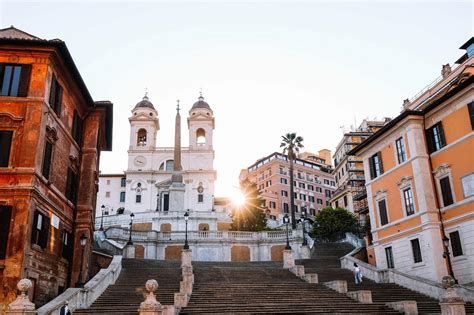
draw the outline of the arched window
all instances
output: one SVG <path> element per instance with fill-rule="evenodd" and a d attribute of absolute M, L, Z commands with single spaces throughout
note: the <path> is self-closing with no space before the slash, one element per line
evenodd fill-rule
<path fill-rule="evenodd" d="M 159 168 L 160 171 L 173 171 L 174 165 L 174 160 L 167 160 L 162 163 L 161 164 Z"/>
<path fill-rule="evenodd" d="M 138 130 L 137 139 L 137 146 L 145 146 L 147 142 L 147 132 L 144 128 Z"/>
<path fill-rule="evenodd" d="M 206 143 L 205 130 L 201 128 L 198 128 L 196 132 L 196 143 L 199 145 L 205 145 Z"/>

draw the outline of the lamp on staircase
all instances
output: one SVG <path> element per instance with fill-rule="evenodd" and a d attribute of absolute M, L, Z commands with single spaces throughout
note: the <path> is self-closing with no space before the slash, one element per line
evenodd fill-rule
<path fill-rule="evenodd" d="M 291 246 L 289 244 L 289 238 L 288 229 L 288 225 L 290 221 L 288 214 L 286 213 L 284 217 L 283 218 L 283 222 L 286 226 L 286 245 L 285 250 L 291 250 Z"/>
<path fill-rule="evenodd" d="M 185 224 L 185 241 L 183 249 L 187 250 L 189 247 L 187 235 L 187 231 L 189 216 L 189 209 L 185 212 L 184 216 Z"/>
<path fill-rule="evenodd" d="M 306 229 L 305 226 L 307 210 L 306 207 L 302 207 L 301 212 L 301 218 L 302 226 L 303 238 L 302 245 L 304 246 L 308 245 L 307 241 L 305 237 L 306 233 Z"/>
<path fill-rule="evenodd" d="M 87 242 L 87 236 L 83 233 L 80 238 L 80 244 L 82 249 L 81 253 L 80 268 L 79 273 L 78 280 L 76 284 L 76 287 L 80 288 L 84 287 L 83 276 L 83 266 L 84 252 L 85 246 Z"/>
<path fill-rule="evenodd" d="M 127 245 L 133 245 L 132 238 L 132 233 L 133 221 L 134 215 L 132 212 L 130 215 L 131 220 L 130 223 L 130 230 L 129 239 L 127 243 Z"/>

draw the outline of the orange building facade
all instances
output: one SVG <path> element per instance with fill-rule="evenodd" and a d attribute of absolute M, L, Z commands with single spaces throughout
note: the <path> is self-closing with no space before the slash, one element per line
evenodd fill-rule
<path fill-rule="evenodd" d="M 6 305 L 15 298 L 17 282 L 22 278 L 29 278 L 34 285 L 30 298 L 40 307 L 69 287 L 88 280 L 91 257 L 95 205 L 100 151 L 111 150 L 112 114 L 112 105 L 109 101 L 94 102 L 91 97 L 63 41 L 59 40 L 44 40 L 12 27 L 0 30 L 0 280 L 0 304 Z M 81 236 L 87 238 L 84 246 L 79 245 Z"/>
<path fill-rule="evenodd" d="M 363 159 L 373 241 L 367 246 L 369 262 L 381 268 L 395 268 L 403 272 L 440 282 L 443 276 L 451 274 L 462 284 L 474 282 L 474 75 L 474 37 L 460 48 L 468 50 L 466 54 L 458 60 L 458 66 L 453 70 L 447 65 L 443 66 L 442 76 L 429 87 L 411 101 L 406 99 L 402 113 L 349 153 L 358 155 Z"/>
<path fill-rule="evenodd" d="M 335 190 L 335 182 L 330 163 L 330 158 L 331 155 L 329 150 L 321 150 L 322 154 L 310 154 L 306 152 L 300 154 L 294 163 L 294 193 L 295 211 L 297 218 L 301 213 L 302 208 L 306 208 L 308 215 L 313 216 L 321 209 L 330 206 L 329 202 Z M 281 222 L 285 213 L 290 213 L 290 186 L 289 161 L 287 156 L 280 153 L 274 153 L 259 160 L 248 168 L 241 171 L 239 179 L 242 181 L 247 179 L 256 184 L 260 192 L 260 196 L 263 200 L 262 208 L 269 218 Z M 327 165 L 325 157 L 329 160 Z"/>

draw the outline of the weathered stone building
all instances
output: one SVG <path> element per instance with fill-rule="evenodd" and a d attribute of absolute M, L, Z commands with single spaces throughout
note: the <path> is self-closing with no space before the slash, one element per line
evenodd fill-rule
<path fill-rule="evenodd" d="M 111 149 L 112 119 L 113 105 L 108 101 L 94 102 L 85 85 L 64 42 L 58 39 L 44 40 L 11 27 L 0 30 L 0 304 L 7 304 L 15 297 L 17 281 L 22 278 L 29 278 L 34 284 L 31 299 L 39 306 L 54 298 L 66 288 L 87 280 L 91 250 L 100 151 Z M 80 245 L 81 236 L 86 237 L 85 246 Z"/>

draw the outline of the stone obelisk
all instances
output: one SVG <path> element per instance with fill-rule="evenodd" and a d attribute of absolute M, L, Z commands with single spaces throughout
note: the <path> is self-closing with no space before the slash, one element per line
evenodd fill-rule
<path fill-rule="evenodd" d="M 172 176 L 172 182 L 170 188 L 170 199 L 169 201 L 170 211 L 184 211 L 184 201 L 185 185 L 183 182 L 182 168 L 181 161 L 181 121 L 179 104 L 179 100 L 178 100 L 176 117 L 175 122 L 175 132 L 174 155 L 174 164 Z"/>

